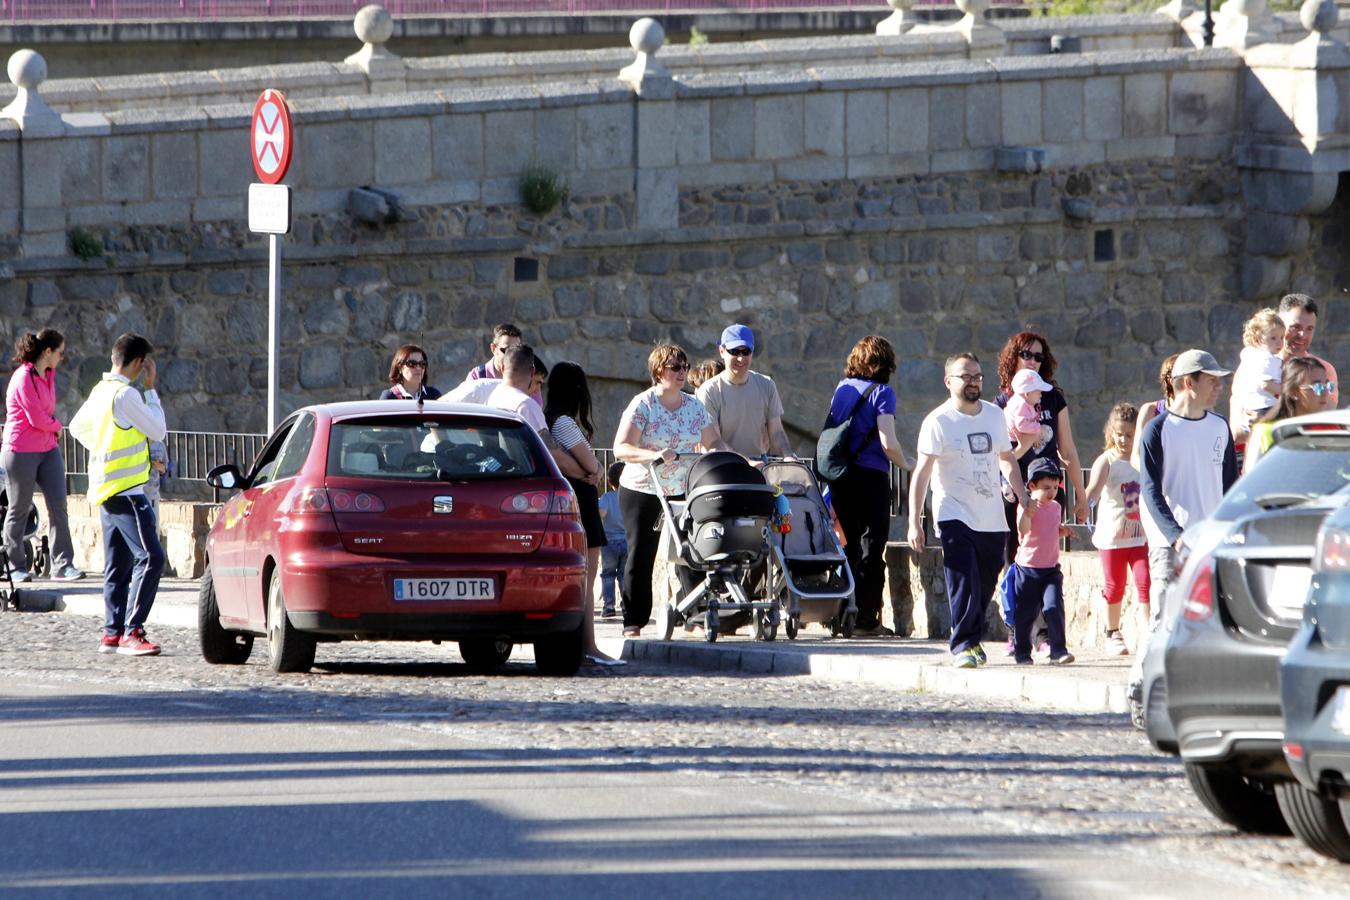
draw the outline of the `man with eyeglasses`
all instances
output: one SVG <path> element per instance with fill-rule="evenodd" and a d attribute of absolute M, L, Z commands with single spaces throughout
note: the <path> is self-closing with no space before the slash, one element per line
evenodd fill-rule
<path fill-rule="evenodd" d="M 931 478 L 933 490 L 933 519 L 943 552 L 943 563 L 951 615 L 950 647 L 956 668 L 975 668 L 987 662 L 981 643 L 986 628 L 985 609 L 1002 566 L 1007 527 L 999 474 L 1008 482 L 1018 503 L 1025 507 L 1029 501 L 1001 409 L 981 399 L 983 375 L 979 359 L 972 353 L 958 353 L 946 360 L 944 380 L 950 398 L 924 418 L 918 437 L 918 461 L 912 476 L 909 498 L 908 544 L 916 553 L 924 550 L 923 506 Z"/>
<path fill-rule="evenodd" d="M 1325 370 L 1327 382 L 1330 386 L 1330 408 L 1339 408 L 1338 378 L 1334 366 L 1328 361 L 1310 353 L 1310 345 L 1317 326 L 1318 307 L 1315 301 L 1306 294 L 1295 293 L 1283 296 L 1277 311 L 1285 325 L 1284 348 L 1280 355 L 1282 361 L 1305 356 L 1317 359 Z"/>
<path fill-rule="evenodd" d="M 718 352 L 726 366 L 724 371 L 700 385 L 696 392 L 697 398 L 703 403 L 728 447 L 751 460 L 757 460 L 770 451 L 786 457 L 796 458 L 782 424 L 783 406 L 777 387 L 772 379 L 750 369 L 755 348 L 752 330 L 743 324 L 732 324 L 722 332 Z"/>
<path fill-rule="evenodd" d="M 524 345 L 522 332 L 518 327 L 510 323 L 502 323 L 495 326 L 489 348 L 492 355 L 488 360 L 472 369 L 466 376 L 466 380 L 492 379 L 499 380 L 504 378 L 506 352 L 510 349 Z M 528 393 L 539 405 L 542 410 L 543 404 L 542 392 L 534 387 Z"/>

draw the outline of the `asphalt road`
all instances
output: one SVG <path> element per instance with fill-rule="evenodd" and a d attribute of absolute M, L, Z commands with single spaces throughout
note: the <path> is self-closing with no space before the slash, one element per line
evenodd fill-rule
<path fill-rule="evenodd" d="M 170 654 L 147 660 L 95 655 L 96 622 L 74 615 L 5 614 L 0 626 L 0 892 L 26 896 L 359 896 L 1074 897 L 1342 897 L 1348 869 L 1315 857 L 1294 839 L 1243 838 L 1215 824 L 1192 800 L 1174 762 L 1152 755 L 1122 716 L 1076 714 L 784 677 L 696 675 L 645 665 L 587 672 L 575 679 L 540 679 L 523 663 L 491 678 L 470 675 L 447 646 L 380 644 L 322 648 L 314 674 L 281 678 L 269 673 L 261 649 L 244 668 L 209 667 L 199 659 L 191 630 L 157 629 Z"/>

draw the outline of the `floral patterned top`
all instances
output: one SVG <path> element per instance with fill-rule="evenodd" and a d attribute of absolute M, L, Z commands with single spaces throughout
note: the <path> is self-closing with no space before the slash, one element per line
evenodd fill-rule
<path fill-rule="evenodd" d="M 635 396 L 623 413 L 620 423 L 629 422 L 640 433 L 636 444 L 645 450 L 675 449 L 682 457 L 670 463 L 655 462 L 657 477 L 663 492 L 668 495 L 684 495 L 686 473 L 695 459 L 696 448 L 704 429 L 713 423 L 703 403 L 690 394 L 681 394 L 682 405 L 673 413 L 661 404 L 656 388 L 652 387 Z M 653 495 L 657 493 L 651 482 L 647 465 L 627 463 L 622 472 L 619 485 L 632 490 Z"/>

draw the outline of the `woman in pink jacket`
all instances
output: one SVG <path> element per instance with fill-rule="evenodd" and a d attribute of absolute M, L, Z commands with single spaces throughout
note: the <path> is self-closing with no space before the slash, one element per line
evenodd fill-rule
<path fill-rule="evenodd" d="M 17 341 L 12 374 L 6 394 L 6 415 L 0 459 L 7 481 L 8 508 L 3 522 L 3 550 L 7 554 L 15 583 L 31 580 L 24 548 L 23 531 L 35 490 L 41 490 L 47 506 L 55 579 L 67 581 L 83 578 L 85 574 L 73 565 L 73 546 L 67 517 L 64 462 L 57 442 L 63 425 L 55 416 L 55 373 L 64 355 L 64 337 L 53 329 L 44 329 L 36 334 L 25 334 Z"/>

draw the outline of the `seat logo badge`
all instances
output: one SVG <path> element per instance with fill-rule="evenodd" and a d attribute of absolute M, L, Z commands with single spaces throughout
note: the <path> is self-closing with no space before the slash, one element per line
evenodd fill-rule
<path fill-rule="evenodd" d="M 443 495 L 434 497 L 433 502 L 433 512 L 437 514 L 449 514 L 453 512 L 454 504 L 454 500 L 453 496 L 447 496 Z"/>

